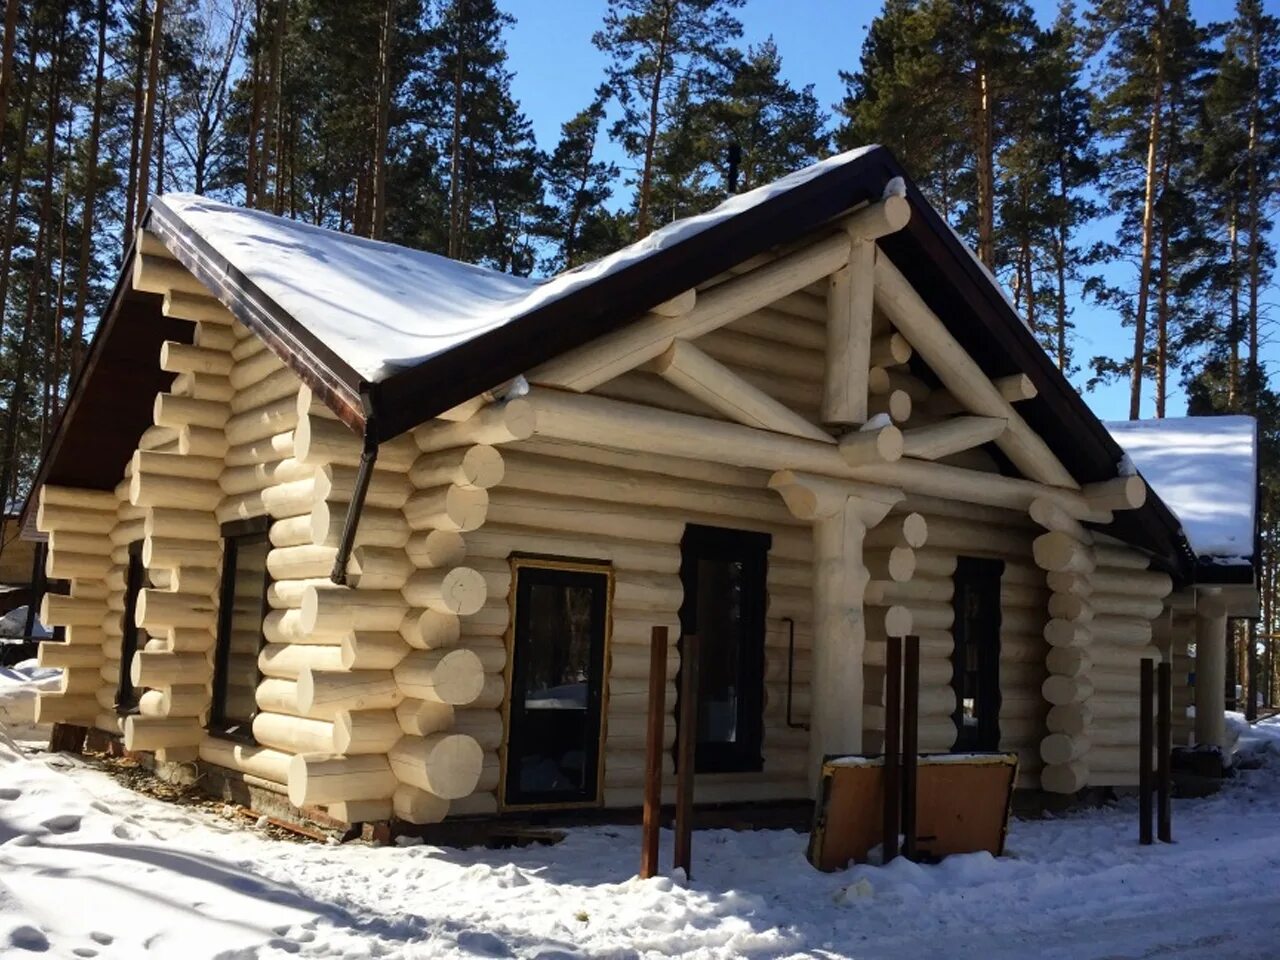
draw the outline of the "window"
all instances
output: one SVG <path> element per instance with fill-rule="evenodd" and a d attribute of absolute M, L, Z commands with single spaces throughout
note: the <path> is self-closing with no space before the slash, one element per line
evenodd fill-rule
<path fill-rule="evenodd" d="M 234 739 L 252 742 L 251 724 L 256 711 L 255 694 L 259 680 L 258 657 L 263 640 L 262 628 L 266 610 L 266 592 L 270 582 L 266 562 L 270 546 L 267 534 L 269 521 L 266 517 L 223 525 L 224 545 L 212 703 L 209 730 Z"/>
<path fill-rule="evenodd" d="M 149 639 L 144 631 L 136 625 L 135 617 L 140 590 L 150 585 L 142 558 L 142 541 L 133 541 L 128 548 L 128 564 L 126 582 L 125 607 L 122 618 L 122 632 L 120 666 L 116 698 L 116 708 L 118 713 L 124 714 L 136 712 L 141 691 L 134 687 L 131 677 L 131 664 L 137 650 Z"/>
<path fill-rule="evenodd" d="M 696 751 L 696 772 L 758 771 L 762 769 L 763 685 L 767 560 L 772 538 L 766 534 L 688 524 L 682 542 L 681 575 L 685 597 L 680 613 L 682 634 L 698 634 L 700 643 Z"/>
<path fill-rule="evenodd" d="M 605 652 L 609 617 L 610 571 L 605 567 L 543 561 L 515 560 L 516 596 L 504 796 L 507 805 L 562 804 L 589 804 L 599 800 L 600 742 L 602 729 Z"/>
<path fill-rule="evenodd" d="M 1001 701 L 999 677 L 1001 611 L 1000 606 L 1000 580 L 1004 567 L 1003 561 L 960 557 L 954 575 L 953 682 L 957 703 L 954 718 L 957 729 L 954 751 L 992 751 L 998 749 L 1000 737 L 999 716 Z"/>

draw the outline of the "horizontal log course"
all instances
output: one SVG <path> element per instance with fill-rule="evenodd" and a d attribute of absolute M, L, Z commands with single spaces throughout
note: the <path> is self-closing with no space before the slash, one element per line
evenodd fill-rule
<path fill-rule="evenodd" d="M 223 494 L 212 479 L 204 480 L 161 474 L 135 472 L 130 479 L 130 502 L 137 506 L 177 508 L 187 510 L 210 511 L 215 509 L 223 499 Z"/>
<path fill-rule="evenodd" d="M 332 571 L 338 548 L 306 544 L 274 548 L 267 553 L 267 569 L 274 580 L 312 579 L 326 577 Z"/>
<path fill-rule="evenodd" d="M 114 514 L 117 504 L 117 498 L 112 492 L 76 487 L 63 486 L 45 483 L 40 487 L 37 500 L 37 518 L 41 512 L 40 508 L 67 507 L 93 512 Z"/>
<path fill-rule="evenodd" d="M 229 446 L 224 429 L 192 425 L 186 425 L 178 429 L 177 452 L 185 456 L 195 456 L 225 460 Z"/>
<path fill-rule="evenodd" d="M 389 670 L 399 664 L 412 649 L 397 632 L 380 632 L 358 631 L 343 638 L 338 648 L 342 670 Z"/>
<path fill-rule="evenodd" d="M 391 796 L 398 783 L 386 756 L 368 755 L 345 757 L 322 754 L 302 754 L 290 759 L 288 773 L 288 795 L 290 802 L 299 807 L 362 799 L 377 799 Z"/>
<path fill-rule="evenodd" d="M 284 367 L 278 367 L 253 381 L 238 388 L 227 381 L 234 391 L 228 403 L 232 414 L 238 414 L 266 407 L 295 397 L 300 387 L 300 381 L 294 372 Z M 245 371 L 243 369 L 237 376 L 237 380 L 241 379 Z M 294 406 L 296 416 L 296 400 Z"/>
<path fill-rule="evenodd" d="M 392 770 L 400 781 L 448 800 L 465 797 L 475 790 L 480 778 L 485 753 L 474 738 L 463 734 L 437 733 L 425 737 L 403 736 L 387 755 Z"/>
<path fill-rule="evenodd" d="M 101 553 L 75 553 L 68 551 L 57 551 L 49 549 L 46 556 L 45 567 L 46 576 L 52 579 L 81 579 L 104 580 L 113 566 L 109 557 Z"/>
<path fill-rule="evenodd" d="M 507 686 L 504 676 L 496 674 L 486 674 L 481 692 L 473 701 L 466 706 L 472 709 L 497 709 L 507 700 Z"/>
<path fill-rule="evenodd" d="M 1085 761 L 1079 760 L 1070 763 L 1046 765 L 1041 771 L 1040 778 L 1041 788 L 1047 792 L 1065 794 L 1075 793 L 1087 786 L 1089 775 L 1089 767 Z"/>
<path fill-rule="evenodd" d="M 61 552 L 69 554 L 82 554 L 103 556 L 110 561 L 114 543 L 112 536 L 114 529 L 108 534 L 62 530 L 50 530 L 47 534 L 50 552 Z"/>
<path fill-rule="evenodd" d="M 403 733 L 394 710 L 342 710 L 336 715 L 333 727 L 333 752 L 344 755 L 385 754 L 398 742 Z"/>
<path fill-rule="evenodd" d="M 142 549 L 142 562 L 148 568 L 172 569 L 187 567 L 205 568 L 212 570 L 217 567 L 221 554 L 221 543 L 217 540 L 189 540 L 149 535 L 144 538 Z"/>
<path fill-rule="evenodd" d="M 458 643 L 461 630 L 459 617 L 454 614 L 449 614 L 429 609 L 424 610 L 414 609 L 409 611 L 399 630 L 401 636 L 410 647 L 422 650 L 427 650 L 452 647 Z"/>
<path fill-rule="evenodd" d="M 825 316 L 816 320 L 799 316 L 781 309 L 767 306 L 746 314 L 726 325 L 724 329 L 743 335 L 772 341 L 776 343 L 790 344 L 810 350 L 823 351 L 826 347 Z"/>
<path fill-rule="evenodd" d="M 100 601 L 90 599 L 70 597 L 47 593 L 41 599 L 39 614 L 40 621 L 47 626 L 77 626 L 96 627 L 103 623 L 103 607 Z"/>
<path fill-rule="evenodd" d="M 266 677 L 274 677 L 295 680 L 304 668 L 326 671 L 342 671 L 348 669 L 342 662 L 340 646 L 291 643 L 268 643 L 260 649 L 257 657 L 258 669 Z"/>
<path fill-rule="evenodd" d="M 1095 540 L 1095 553 L 1098 566 L 1109 569 L 1130 570 L 1137 573 L 1136 581 L 1143 581 L 1147 579 L 1143 574 L 1147 574 L 1159 584 L 1168 575 L 1149 570 L 1150 558 L 1140 551 L 1128 545 L 1099 538 Z M 1170 590 L 1173 585 L 1170 578 Z"/>
<path fill-rule="evenodd" d="M 412 698 L 406 698 L 395 709 L 396 719 L 403 733 L 420 737 L 448 730 L 454 726 L 456 713 L 453 706 L 435 701 Z"/>
<path fill-rule="evenodd" d="M 285 370 L 285 364 L 268 349 L 262 349 L 250 354 L 241 349 L 246 341 L 242 341 L 232 352 L 235 362 L 227 377 L 236 391 L 244 391 L 276 374 Z M 294 376 L 292 393 L 298 392 L 300 385 Z"/>
<path fill-rule="evenodd" d="M 143 527 L 145 537 L 158 537 L 178 540 L 211 543 L 215 551 L 220 548 L 220 531 L 215 518 L 207 511 L 184 510 L 164 507 L 151 507 L 147 512 Z"/>
<path fill-rule="evenodd" d="M 330 463 L 357 468 L 361 459 L 362 443 L 358 436 L 339 421 L 326 419 L 309 412 L 298 412 L 296 406 L 297 423 L 294 433 L 294 455 L 299 461 L 321 467 Z M 374 469 L 406 474 L 418 457 L 418 450 L 407 435 L 380 443 Z M 300 391 L 298 404 L 303 403 L 305 394 Z"/>
<path fill-rule="evenodd" d="M 172 428 L 178 430 L 188 425 L 220 430 L 224 430 L 230 417 L 230 409 L 227 403 L 219 401 L 183 397 L 170 393 L 161 393 L 156 396 L 153 406 L 153 421 L 156 426 Z"/>
<path fill-rule="evenodd" d="M 66 643 L 51 641 L 42 641 L 37 648 L 37 661 L 40 667 L 63 669 L 77 667 L 99 668 L 104 660 L 104 655 L 100 645 L 73 645 Z"/>
<path fill-rule="evenodd" d="M 356 629 L 382 632 L 398 630 L 406 615 L 405 600 L 398 591 L 367 591 L 308 584 L 302 588 L 300 602 L 300 627 L 306 635 L 318 634 L 345 635 Z"/>
<path fill-rule="evenodd" d="M 1129 617 L 1149 621 L 1159 616 L 1163 608 L 1163 604 L 1160 598 L 1135 596 L 1118 593 L 1103 592 L 1095 582 L 1095 590 L 1090 599 L 1091 605 L 1096 614 L 1123 617 Z"/>
<path fill-rule="evenodd" d="M 234 361 L 226 351 L 196 346 L 175 341 L 166 341 L 161 344 L 159 364 L 161 370 L 176 374 L 193 373 L 226 376 L 231 370 Z"/>
<path fill-rule="evenodd" d="M 404 696 L 458 706 L 472 703 L 484 692 L 486 676 L 480 658 L 473 652 L 464 648 L 439 650 L 415 650 L 403 659 L 392 672 L 399 689 Z"/>
<path fill-rule="evenodd" d="M 392 797 L 393 814 L 399 819 L 417 825 L 423 825 L 442 822 L 450 811 L 451 805 L 450 801 L 408 784 L 401 783 L 396 787 Z"/>
<path fill-rule="evenodd" d="M 224 460 L 227 468 L 232 468 L 260 464 L 270 464 L 286 459 L 294 459 L 295 447 L 295 434 L 293 430 L 287 430 L 262 439 L 228 448 Z"/>
<path fill-rule="evenodd" d="M 406 582 L 401 592 L 409 605 L 430 609 L 442 613 L 466 616 L 476 613 L 483 606 L 488 595 L 488 589 L 484 577 L 476 570 L 470 567 L 424 569 L 415 572 Z"/>
<path fill-rule="evenodd" d="M 317 495 L 315 477 L 307 477 L 299 480 L 267 486 L 257 492 L 265 510 L 272 518 L 284 518 L 309 514 L 317 503 L 321 502 Z"/>
<path fill-rule="evenodd" d="M 331 818 L 341 823 L 352 825 L 363 823 L 374 823 L 390 820 L 394 814 L 393 804 L 390 798 L 369 798 L 359 800 L 339 801 L 325 805 L 325 809 Z"/>
<path fill-rule="evenodd" d="M 252 728 L 254 739 L 263 746 L 292 753 L 329 753 L 333 751 L 334 731 L 335 725 L 331 721 L 310 719 L 283 714 L 260 712 L 253 717 Z"/>
<path fill-rule="evenodd" d="M 481 635 L 468 635 L 461 637 L 459 644 L 477 655 L 486 674 L 500 673 L 504 671 L 508 661 L 506 641 L 505 637 L 498 635 L 487 636 Z"/>
<path fill-rule="evenodd" d="M 161 695 L 160 711 L 163 716 L 174 717 L 203 717 L 211 707 L 211 695 L 209 687 L 202 683 L 189 683 L 185 682 L 168 686 L 159 691 Z"/>
<path fill-rule="evenodd" d="M 209 596 L 197 594 L 171 593 L 144 587 L 138 594 L 135 611 L 135 624 L 148 632 L 158 634 L 171 627 L 183 627 L 211 629 L 216 622 L 216 603 Z"/>
<path fill-rule="evenodd" d="M 1094 618 L 1094 610 L 1088 598 L 1071 594 L 1053 593 L 1048 597 L 1047 610 L 1050 617 L 1085 624 L 1091 622 Z"/>
<path fill-rule="evenodd" d="M 298 701 L 297 681 L 280 678 L 263 678 L 254 690 L 253 700 L 257 710 L 316 719 L 332 720 L 332 712 L 327 714 L 322 710 L 309 711 L 302 709 Z"/>
<path fill-rule="evenodd" d="M 410 529 L 402 511 L 367 507 L 361 513 L 354 544 L 360 546 L 404 547 L 410 536 Z M 349 505 L 341 502 L 320 502 L 313 506 L 310 517 L 310 539 L 313 544 L 334 547 L 340 544 Z"/>
<path fill-rule="evenodd" d="M 421 489 L 451 486 L 473 489 L 487 489 L 498 485 L 503 479 L 505 470 L 504 457 L 495 446 L 485 444 L 475 445 L 427 453 L 418 457 L 409 472 L 409 479 L 414 487 Z"/>
<path fill-rule="evenodd" d="M 393 547 L 381 547 L 365 545 L 356 548 L 348 562 L 347 582 L 352 588 L 370 590 L 397 590 L 403 587 L 415 568 L 405 549 Z"/>
<path fill-rule="evenodd" d="M 44 533 L 60 531 L 65 533 L 107 535 L 117 523 L 116 513 L 114 508 L 109 512 L 75 506 L 46 503 L 38 506 L 36 521 L 37 529 Z"/>
<path fill-rule="evenodd" d="M 67 696 L 49 691 L 38 691 L 35 704 L 34 722 L 39 725 L 58 723 L 68 723 L 86 725 L 91 725 L 99 712 L 99 706 L 94 696 L 90 695 Z"/>
<path fill-rule="evenodd" d="M 470 535 L 465 539 L 458 531 L 434 530 L 414 532 L 409 538 L 404 547 L 404 553 L 413 565 L 420 568 L 452 567 L 461 564 L 467 555 L 469 546 L 475 534 Z"/>
<path fill-rule="evenodd" d="M 365 504 L 386 509 L 399 509 L 413 491 L 413 485 L 405 475 L 383 470 L 374 470 L 365 493 Z M 333 464 L 328 464 L 314 469 L 315 488 L 318 500 L 349 502 L 353 499 L 359 468 Z"/>
<path fill-rule="evenodd" d="M 63 669 L 58 681 L 57 691 L 65 696 L 92 696 L 101 686 L 100 668 L 85 665 L 77 667 Z"/>
<path fill-rule="evenodd" d="M 1118 617 L 1107 615 L 1095 615 L 1090 627 L 1093 645 L 1114 644 L 1123 645 L 1127 647 L 1144 647 L 1152 641 L 1152 625 L 1149 620 L 1130 617 Z"/>
<path fill-rule="evenodd" d="M 124 744 L 127 751 L 153 751 L 160 748 L 198 746 L 204 738 L 205 733 L 198 719 L 191 717 L 146 717 L 139 715 L 131 715 L 124 718 Z"/>
<path fill-rule="evenodd" d="M 134 687 L 163 687 L 175 684 L 204 684 L 212 676 L 212 667 L 207 656 L 201 653 L 181 653 L 136 651 L 130 663 L 129 674 Z"/>
<path fill-rule="evenodd" d="M 378 710 L 394 708 L 405 696 L 396 684 L 396 679 L 390 671 L 325 671 L 304 667 L 298 674 L 296 694 L 298 708 L 305 714 L 332 718 L 341 710 Z"/>
<path fill-rule="evenodd" d="M 1039 746 L 1039 754 L 1046 764 L 1054 765 L 1071 763 L 1085 756 L 1091 748 L 1091 741 L 1081 736 L 1076 736 L 1060 733 L 1054 733 L 1044 737 Z"/>
<path fill-rule="evenodd" d="M 411 529 L 417 531 L 433 529 L 463 532 L 477 529 L 486 521 L 489 505 L 489 495 L 484 489 L 451 485 L 421 490 L 409 497 L 403 508 L 403 514 Z"/>

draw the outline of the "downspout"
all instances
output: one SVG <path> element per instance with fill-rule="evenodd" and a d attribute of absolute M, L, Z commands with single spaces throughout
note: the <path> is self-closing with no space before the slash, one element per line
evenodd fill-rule
<path fill-rule="evenodd" d="M 354 489 L 345 519 L 339 545 L 330 576 L 331 581 L 337 585 L 346 585 L 346 567 L 352 551 L 369 485 L 378 454 L 379 446 L 374 429 L 374 405 L 372 397 L 373 384 L 361 383 L 360 396 L 365 419 L 362 452 Z"/>

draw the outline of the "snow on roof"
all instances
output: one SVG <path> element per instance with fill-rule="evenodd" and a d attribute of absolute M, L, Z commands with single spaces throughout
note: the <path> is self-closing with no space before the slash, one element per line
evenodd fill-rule
<path fill-rule="evenodd" d="M 1192 550 L 1200 557 L 1243 562 L 1254 554 L 1255 510 L 1258 478 L 1256 424 L 1250 416 L 1205 416 L 1151 420 L 1105 422 L 1106 427 L 1159 497 L 1179 519 Z"/>
<path fill-rule="evenodd" d="M 627 267 L 832 170 L 855 160 L 875 148 L 871 145 L 833 156 L 757 189 L 731 197 L 708 213 L 676 221 L 608 256 L 540 283 L 436 255 L 338 232 L 189 194 L 165 194 L 159 201 L 275 303 L 353 367 L 362 378 L 375 382 L 447 351 L 531 311 Z"/>

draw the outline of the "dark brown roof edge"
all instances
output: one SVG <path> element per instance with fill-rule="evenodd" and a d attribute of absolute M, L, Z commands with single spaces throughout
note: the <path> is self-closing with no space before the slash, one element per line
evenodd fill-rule
<path fill-rule="evenodd" d="M 264 341 L 270 350 L 293 370 L 305 384 L 353 430 L 364 433 L 365 418 L 360 397 L 363 381 L 353 368 L 296 319 L 287 313 L 240 271 L 233 266 L 159 197 L 155 197 L 142 225 L 156 234 L 180 263 L 200 281 L 236 318 Z"/>

